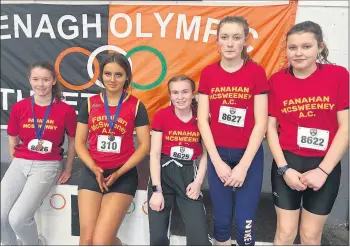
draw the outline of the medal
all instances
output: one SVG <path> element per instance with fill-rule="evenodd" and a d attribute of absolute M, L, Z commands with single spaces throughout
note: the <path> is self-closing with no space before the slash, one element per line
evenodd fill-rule
<path fill-rule="evenodd" d="M 42 124 L 41 128 L 39 129 L 38 119 L 37 118 L 34 108 L 34 95 L 32 98 L 32 102 L 31 102 L 34 121 L 34 126 L 36 138 L 39 140 L 37 145 L 35 149 L 36 151 L 40 151 L 42 149 L 44 141 L 40 139 L 42 138 L 46 123 L 49 115 L 54 98 L 53 96 L 49 105 L 46 110 Z"/>
<path fill-rule="evenodd" d="M 35 149 L 37 150 L 35 151 L 41 151 L 42 150 L 44 141 L 42 140 L 38 140 L 38 143 Z"/>
<path fill-rule="evenodd" d="M 125 91 L 123 91 L 118 103 L 117 109 L 116 109 L 113 120 L 112 121 L 110 111 L 109 109 L 108 100 L 107 96 L 105 92 L 103 93 L 104 99 L 104 103 L 105 111 L 108 123 L 111 131 L 113 132 L 114 128 L 115 125 L 118 119 L 119 114 L 122 106 L 124 97 L 125 95 Z M 113 141 L 115 137 L 114 136 L 110 136 L 107 138 L 111 141 Z"/>

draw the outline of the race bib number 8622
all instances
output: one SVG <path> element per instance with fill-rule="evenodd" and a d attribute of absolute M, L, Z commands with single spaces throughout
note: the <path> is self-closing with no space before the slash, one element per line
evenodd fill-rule
<path fill-rule="evenodd" d="M 298 137 L 297 143 L 299 147 L 312 149 L 319 150 L 323 151 L 327 149 L 328 145 L 329 137 L 329 131 L 325 130 L 317 129 L 312 128 L 298 127 Z"/>

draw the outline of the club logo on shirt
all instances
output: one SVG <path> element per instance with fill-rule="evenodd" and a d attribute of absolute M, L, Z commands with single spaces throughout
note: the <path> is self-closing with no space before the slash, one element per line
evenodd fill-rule
<path fill-rule="evenodd" d="M 230 112 L 231 114 L 235 114 L 236 110 L 235 108 L 230 108 Z"/>
<path fill-rule="evenodd" d="M 180 147 L 180 152 L 183 153 L 185 152 L 185 147 Z"/>
<path fill-rule="evenodd" d="M 102 106 L 100 105 L 102 104 L 97 104 L 95 103 L 91 105 L 91 108 L 98 107 Z"/>
<path fill-rule="evenodd" d="M 312 137 L 313 136 L 317 135 L 317 129 L 310 129 L 310 133 Z"/>

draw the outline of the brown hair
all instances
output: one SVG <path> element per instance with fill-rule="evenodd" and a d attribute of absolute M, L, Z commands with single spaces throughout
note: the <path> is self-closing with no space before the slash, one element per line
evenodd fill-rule
<path fill-rule="evenodd" d="M 246 19 L 241 16 L 227 16 L 221 20 L 218 25 L 217 32 L 217 37 L 219 37 L 219 34 L 222 26 L 226 23 L 235 23 L 239 24 L 243 27 L 244 33 L 246 39 L 248 38 L 249 30 L 249 25 Z M 241 53 L 241 57 L 245 62 L 250 61 L 252 61 L 252 59 L 249 55 L 247 51 L 247 47 L 245 45 Z"/>
<path fill-rule="evenodd" d="M 131 82 L 132 78 L 132 73 L 130 64 L 127 58 L 123 55 L 119 53 L 111 53 L 113 54 L 108 54 L 101 64 L 101 68 L 100 79 L 103 84 L 104 84 L 102 77 L 104 69 L 105 66 L 110 63 L 115 63 L 122 67 L 125 71 L 126 75 L 126 80 L 124 85 L 123 88 L 125 90 L 128 88 Z"/>
<path fill-rule="evenodd" d="M 301 33 L 306 32 L 314 34 L 314 36 L 317 41 L 318 47 L 320 48 L 322 43 L 324 42 L 322 29 L 321 28 L 317 23 L 310 21 L 304 21 L 293 26 L 288 32 L 286 38 L 286 43 L 287 41 L 289 36 L 296 33 Z M 324 63 L 328 64 L 332 64 L 331 63 L 328 59 L 329 52 L 328 48 L 324 45 L 324 47 L 321 53 L 317 56 L 317 60 L 322 64 Z"/>
<path fill-rule="evenodd" d="M 168 91 L 170 95 L 170 84 L 173 82 L 182 81 L 186 81 L 190 82 L 191 88 L 193 93 L 194 91 L 195 93 L 196 86 L 195 82 L 189 77 L 185 75 L 179 75 L 172 77 L 168 82 Z M 195 112 L 197 112 L 197 108 L 198 104 L 195 98 L 193 98 L 191 103 L 193 107 Z"/>
<path fill-rule="evenodd" d="M 28 73 L 29 78 L 31 75 L 32 70 L 35 68 L 42 68 L 47 70 L 51 72 L 53 79 L 56 80 L 55 86 L 54 84 L 52 87 L 52 94 L 55 99 L 60 100 L 64 98 L 62 94 L 61 87 L 61 86 L 57 78 L 54 65 L 49 62 L 45 61 L 38 61 L 33 63 L 29 66 Z"/>

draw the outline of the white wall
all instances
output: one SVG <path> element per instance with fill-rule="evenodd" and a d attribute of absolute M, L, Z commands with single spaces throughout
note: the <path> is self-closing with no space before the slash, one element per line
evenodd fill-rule
<path fill-rule="evenodd" d="M 333 1 L 336 2 L 342 2 L 335 6 L 331 6 L 336 4 L 329 1 L 300 1 L 299 5 L 297 9 L 296 23 L 309 20 L 318 23 L 322 27 L 324 34 L 325 41 L 328 47 L 329 51 L 329 59 L 331 62 L 348 68 L 348 1 Z"/>

